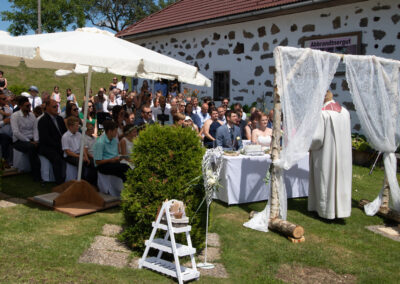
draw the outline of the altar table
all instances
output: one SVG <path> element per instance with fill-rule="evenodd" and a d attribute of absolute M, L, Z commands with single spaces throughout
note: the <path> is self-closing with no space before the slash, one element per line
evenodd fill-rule
<path fill-rule="evenodd" d="M 235 156 L 227 156 L 223 155 L 222 160 L 222 165 L 220 177 L 220 184 L 223 186 L 214 194 L 214 198 L 229 204 L 236 204 L 254 202 L 260 201 L 268 199 L 267 190 L 267 186 L 265 182 L 266 173 L 271 163 L 270 155 L 258 156 L 247 156 L 243 155 Z M 309 174 L 309 157 L 308 155 L 284 173 L 284 180 L 286 187 L 288 198 L 304 197 L 308 196 Z"/>

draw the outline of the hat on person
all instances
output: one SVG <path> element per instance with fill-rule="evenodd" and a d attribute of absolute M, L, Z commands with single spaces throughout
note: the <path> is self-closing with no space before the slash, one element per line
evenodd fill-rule
<path fill-rule="evenodd" d="M 39 91 L 37 87 L 33 85 L 29 87 L 31 88 L 28 89 L 28 91 L 34 91 L 38 93 L 39 93 Z"/>
<path fill-rule="evenodd" d="M 192 121 L 191 117 L 190 116 L 186 116 L 184 121 L 190 121 L 188 120 Z"/>

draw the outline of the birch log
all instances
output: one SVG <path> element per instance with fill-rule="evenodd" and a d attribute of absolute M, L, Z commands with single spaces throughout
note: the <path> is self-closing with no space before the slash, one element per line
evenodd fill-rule
<path fill-rule="evenodd" d="M 271 187 L 271 200 L 270 219 L 279 218 L 279 206 L 280 208 L 279 199 L 279 183 L 276 172 L 277 170 L 274 165 L 274 161 L 278 160 L 280 156 L 280 149 L 281 127 L 281 106 L 280 97 L 276 86 L 276 82 L 274 82 L 274 115 L 272 136 L 271 147 L 271 156 L 272 162 L 270 167 Z"/>
<path fill-rule="evenodd" d="M 380 211 L 385 212 L 387 213 L 389 209 L 389 201 L 390 187 L 386 176 L 385 174 L 384 184 L 384 188 L 382 196 L 382 204 L 380 210 Z"/>
<path fill-rule="evenodd" d="M 304 228 L 301 226 L 276 218 L 277 219 L 272 219 L 269 221 L 269 225 L 268 227 L 272 230 L 278 231 L 284 234 L 284 235 L 292 237 L 296 239 L 303 237 L 304 233 Z"/>
<path fill-rule="evenodd" d="M 377 213 L 377 215 L 394 221 L 400 224 L 400 212 L 398 212 L 389 208 L 383 208 L 381 207 Z M 359 206 L 362 210 L 366 204 L 370 203 L 370 201 L 368 200 L 362 199 L 361 201 L 360 199 Z"/>
<path fill-rule="evenodd" d="M 268 227 L 272 230 L 277 231 L 283 234 L 294 238 L 299 239 L 304 236 L 304 228 L 295 224 L 279 219 L 280 208 L 279 195 L 279 181 L 277 177 L 277 169 L 273 163 L 280 158 L 280 151 L 281 129 L 281 103 L 280 98 L 276 84 L 276 81 L 274 81 L 274 116 L 272 136 L 271 147 L 271 155 L 272 163 L 270 167 L 271 187 L 271 201 L 270 218 Z"/>

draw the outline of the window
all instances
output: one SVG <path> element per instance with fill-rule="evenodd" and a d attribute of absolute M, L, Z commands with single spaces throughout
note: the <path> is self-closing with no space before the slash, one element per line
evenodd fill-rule
<path fill-rule="evenodd" d="M 214 101 L 220 101 L 224 98 L 229 98 L 230 96 L 229 90 L 230 88 L 230 75 L 229 71 L 216 71 L 218 72 L 214 72 L 214 88 L 213 97 Z"/>

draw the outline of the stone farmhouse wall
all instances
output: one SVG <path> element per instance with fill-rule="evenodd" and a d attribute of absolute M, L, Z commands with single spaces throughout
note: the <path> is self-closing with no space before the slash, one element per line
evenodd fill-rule
<path fill-rule="evenodd" d="M 356 32 L 361 32 L 361 53 L 400 60 L 400 2 L 388 0 L 380 1 L 374 0 L 281 16 L 209 28 L 138 40 L 135 43 L 193 65 L 197 66 L 202 74 L 213 80 L 214 71 L 230 71 L 230 101 L 249 105 L 264 95 L 266 99 L 266 105 L 268 109 L 272 108 L 273 102 L 272 96 L 273 92 L 274 66 L 273 51 L 277 45 L 301 47 L 302 39 L 306 37 Z M 336 100 L 346 106 L 351 115 L 353 132 L 360 132 L 360 127 L 351 98 L 344 75 L 336 75 L 330 87 Z M 183 87 L 201 90 L 200 96 L 213 96 L 213 88 L 199 87 L 183 84 Z"/>

